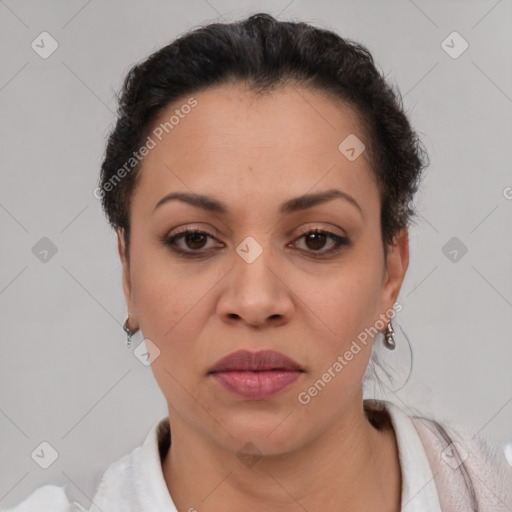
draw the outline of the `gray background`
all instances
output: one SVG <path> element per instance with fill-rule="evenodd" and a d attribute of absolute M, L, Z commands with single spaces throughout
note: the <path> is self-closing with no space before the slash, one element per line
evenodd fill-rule
<path fill-rule="evenodd" d="M 267 11 L 283 19 L 300 18 L 366 44 L 379 66 L 400 89 L 413 124 L 432 158 L 417 200 L 420 216 L 411 230 L 411 262 L 399 299 L 404 306 L 400 319 L 414 350 L 414 371 L 407 386 L 389 397 L 398 403 L 432 413 L 442 421 L 454 421 L 502 446 L 512 442 L 512 187 L 512 74 L 510 52 L 512 45 L 512 5 L 510 1 L 439 1 L 347 2 L 294 0 L 249 2 L 214 0 L 127 2 L 72 1 L 48 2 L 0 0 L 0 130 L 1 158 L 0 219 L 2 230 L 0 281 L 1 333 L 0 383 L 0 507 L 12 506 L 45 482 L 65 483 L 72 473 L 107 465 L 139 445 L 155 422 L 167 414 L 165 401 L 150 371 L 124 348 L 125 336 L 121 328 L 126 313 L 115 236 L 106 223 L 98 200 L 93 197 L 106 136 L 114 120 L 115 93 L 129 67 L 192 26 L 216 20 L 234 20 L 253 12 Z M 48 59 L 42 59 L 30 45 L 43 30 L 49 32 L 60 46 Z M 57 450 L 59 458 L 45 471 L 29 455 L 44 440 Z M 455 30 L 470 44 L 459 58 L 450 58 L 440 43 Z M 45 236 L 57 246 L 57 253 L 43 263 L 31 250 Z M 454 263 L 441 250 L 453 236 L 469 249 Z"/>

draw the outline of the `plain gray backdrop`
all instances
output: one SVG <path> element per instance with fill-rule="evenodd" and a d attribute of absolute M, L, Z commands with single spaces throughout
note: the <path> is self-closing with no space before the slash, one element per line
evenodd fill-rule
<path fill-rule="evenodd" d="M 0 390 L 0 507 L 12 506 L 45 482 L 65 483 L 70 474 L 107 465 L 139 445 L 156 422 L 167 414 L 166 404 L 150 370 L 125 349 L 125 335 L 121 327 L 126 315 L 115 235 L 108 226 L 94 194 L 106 138 L 114 120 L 115 96 L 129 67 L 192 27 L 214 21 L 231 21 L 262 10 L 281 18 L 306 21 L 362 43 L 371 51 L 379 67 L 401 91 L 409 117 L 428 150 L 431 162 L 417 198 L 418 222 L 410 230 L 411 263 L 399 298 L 404 307 L 399 320 L 410 340 L 414 354 L 413 374 L 406 386 L 388 398 L 433 414 L 440 420 L 464 424 L 470 433 L 483 435 L 503 449 L 512 439 L 512 69 L 512 4 L 509 0 L 451 1 L 396 0 L 392 2 L 305 0 L 242 1 L 208 0 L 130 2 L 85 0 L 47 2 L 0 0 L 0 115 L 1 181 L 0 196 L 1 248 L 0 287 L 1 327 Z M 58 459 L 47 469 L 42 469 L 30 455 L 45 440 L 58 452 Z M 50 39 L 40 33 L 47 31 L 59 46 L 48 58 L 42 58 L 41 37 L 45 37 L 45 51 L 51 50 Z"/>

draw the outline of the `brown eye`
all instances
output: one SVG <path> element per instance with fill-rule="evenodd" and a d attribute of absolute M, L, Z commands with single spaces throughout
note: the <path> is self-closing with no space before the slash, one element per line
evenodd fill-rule
<path fill-rule="evenodd" d="M 197 250 L 203 248 L 206 241 L 207 235 L 200 232 L 194 232 L 185 234 L 183 238 L 188 248 Z"/>
<path fill-rule="evenodd" d="M 214 247 L 206 247 L 209 238 L 215 240 L 214 236 L 206 232 L 195 229 L 187 228 L 181 232 L 171 236 L 162 238 L 162 242 L 166 245 L 170 247 L 172 251 L 186 257 L 199 257 L 208 255 Z M 302 234 L 292 245 L 297 245 L 299 240 L 304 240 L 305 248 L 298 248 L 303 252 L 313 257 L 319 257 L 328 256 L 337 252 L 344 246 L 350 245 L 349 239 L 327 231 L 316 229 Z M 331 247 L 326 250 L 323 250 L 329 240 L 331 240 Z"/>
<path fill-rule="evenodd" d="M 317 229 L 314 229 L 302 234 L 298 239 L 299 240 L 304 239 L 304 245 L 307 247 L 303 251 L 315 257 L 320 257 L 325 255 L 329 255 L 338 251 L 344 246 L 350 245 L 348 238 L 340 236 L 330 232 Z M 326 250 L 321 250 L 325 247 L 327 239 L 332 241 L 332 247 Z"/>
<path fill-rule="evenodd" d="M 193 256 L 198 256 L 207 251 L 203 250 L 209 238 L 215 239 L 213 236 L 206 232 L 188 228 L 177 234 L 162 239 L 162 242 L 167 245 L 174 251 L 180 254 Z M 180 244 L 177 242 L 183 241 L 184 243 Z"/>
<path fill-rule="evenodd" d="M 328 237 L 323 233 L 316 232 L 312 232 L 305 235 L 306 243 L 309 248 L 313 250 L 318 250 L 323 248 Z"/>

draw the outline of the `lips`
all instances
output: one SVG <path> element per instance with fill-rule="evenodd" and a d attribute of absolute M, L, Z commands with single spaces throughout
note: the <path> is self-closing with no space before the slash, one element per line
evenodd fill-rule
<path fill-rule="evenodd" d="M 270 398 L 290 387 L 301 375 L 304 371 L 297 362 L 278 352 L 270 350 L 266 350 L 254 353 L 244 350 L 231 353 L 217 362 L 208 373 L 220 387 L 235 396 L 250 400 L 262 400 Z"/>
<path fill-rule="evenodd" d="M 271 350 L 265 350 L 257 352 L 252 352 L 245 350 L 240 350 L 227 355 L 221 359 L 210 369 L 209 373 L 232 371 L 259 371 L 278 370 L 303 371 L 300 365 L 295 361 L 281 353 Z"/>

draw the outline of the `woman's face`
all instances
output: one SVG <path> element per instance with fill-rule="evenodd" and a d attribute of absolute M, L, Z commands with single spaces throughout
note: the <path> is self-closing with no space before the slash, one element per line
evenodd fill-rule
<path fill-rule="evenodd" d="M 281 453 L 300 447 L 339 426 L 361 408 L 361 383 L 371 351 L 372 337 L 362 344 L 361 332 L 376 326 L 383 332 L 388 322 L 382 320 L 396 300 L 408 263 L 407 234 L 405 230 L 385 263 L 380 232 L 380 200 L 367 155 L 356 142 L 367 143 L 353 111 L 316 92 L 289 86 L 260 97 L 246 91 L 241 83 L 211 87 L 167 108 L 154 125 L 151 147 L 142 164 L 141 179 L 132 198 L 130 264 L 125 260 L 123 238 L 119 235 L 119 250 L 123 265 L 123 284 L 132 328 L 138 327 L 160 352 L 152 364 L 154 375 L 167 400 L 172 428 L 183 425 L 218 445 L 236 451 L 250 441 L 263 453 Z M 250 397 L 230 391 L 210 370 L 219 359 L 242 348 L 252 352 L 269 349 L 277 351 L 296 361 L 303 370 L 284 388 L 270 396 L 261 394 Z M 210 204 L 222 204 L 224 211 L 211 210 L 180 200 L 160 201 L 170 193 L 207 195 Z M 325 201 L 296 200 L 333 190 L 341 193 Z M 186 227 L 201 232 L 165 242 Z M 304 235 L 316 229 L 333 235 Z"/>

